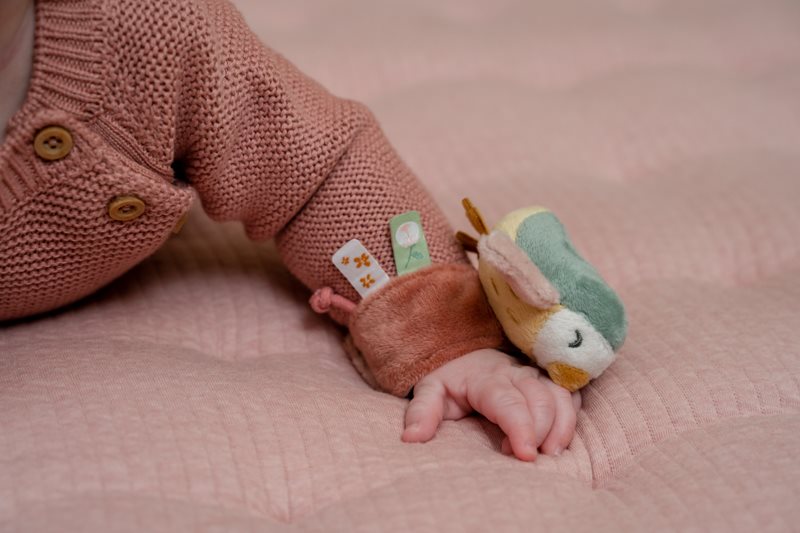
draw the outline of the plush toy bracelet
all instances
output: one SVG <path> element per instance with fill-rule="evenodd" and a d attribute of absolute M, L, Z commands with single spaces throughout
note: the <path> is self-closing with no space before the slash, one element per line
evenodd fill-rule
<path fill-rule="evenodd" d="M 571 391 L 578 390 L 603 372 L 613 361 L 626 336 L 627 320 L 622 302 L 597 271 L 578 254 L 558 219 L 547 209 L 540 207 L 523 208 L 506 215 L 490 232 L 477 209 L 467 198 L 463 203 L 468 218 L 480 237 L 476 239 L 462 232 L 457 232 L 457 238 L 467 250 L 478 253 L 480 279 L 488 300 L 506 335 L 512 343 L 539 366 L 547 371 L 553 381 Z"/>

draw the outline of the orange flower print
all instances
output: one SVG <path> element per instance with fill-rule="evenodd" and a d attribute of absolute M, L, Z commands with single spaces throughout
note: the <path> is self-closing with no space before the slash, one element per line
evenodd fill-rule
<path fill-rule="evenodd" d="M 371 274 L 368 274 L 364 277 L 360 278 L 360 282 L 361 282 L 363 287 L 369 289 L 375 282 L 376 281 L 372 278 Z"/>
<path fill-rule="evenodd" d="M 369 267 L 371 264 L 369 255 L 365 253 L 362 253 L 360 257 L 355 257 L 354 259 L 356 264 L 356 268 L 361 268 L 362 266 Z"/>
<path fill-rule="evenodd" d="M 343 265 L 347 265 L 350 263 L 350 259 L 348 256 L 344 256 L 343 258 L 342 256 L 341 263 Z"/>

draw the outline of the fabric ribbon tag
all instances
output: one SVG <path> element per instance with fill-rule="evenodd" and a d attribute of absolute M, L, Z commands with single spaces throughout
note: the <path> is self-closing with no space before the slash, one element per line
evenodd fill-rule
<path fill-rule="evenodd" d="M 426 239 L 423 231 L 419 211 L 410 211 L 394 217 L 390 221 L 390 227 L 394 257 L 398 275 L 408 274 L 424 267 L 431 265 L 431 261 Z"/>
<path fill-rule="evenodd" d="M 332 261 L 337 268 L 347 279 L 363 299 L 389 281 L 389 277 L 370 253 L 358 239 L 352 239 L 340 248 L 333 256 Z"/>

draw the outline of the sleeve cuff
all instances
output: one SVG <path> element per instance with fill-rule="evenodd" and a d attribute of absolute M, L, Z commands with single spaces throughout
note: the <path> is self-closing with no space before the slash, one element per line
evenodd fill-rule
<path fill-rule="evenodd" d="M 349 326 L 354 345 L 360 352 L 375 381 L 382 390 L 403 398 L 421 378 L 451 360 L 478 349 L 500 347 L 503 342 L 503 333 L 486 299 L 476 271 L 470 265 L 456 264 L 439 264 L 394 279 L 381 290 L 362 301 L 350 316 Z"/>

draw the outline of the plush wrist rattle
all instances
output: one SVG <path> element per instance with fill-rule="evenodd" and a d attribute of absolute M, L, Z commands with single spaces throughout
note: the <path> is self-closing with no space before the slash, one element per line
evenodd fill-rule
<path fill-rule="evenodd" d="M 465 249 L 478 253 L 479 276 L 488 300 L 510 341 L 539 366 L 547 371 L 553 381 L 571 391 L 578 390 L 603 372 L 613 361 L 626 336 L 627 320 L 623 304 L 617 295 L 603 280 L 594 268 L 578 254 L 558 219 L 547 209 L 540 207 L 523 208 L 506 215 L 490 232 L 476 208 L 467 198 L 463 202 L 468 219 L 481 236 L 477 239 L 460 232 L 456 234 Z"/>

